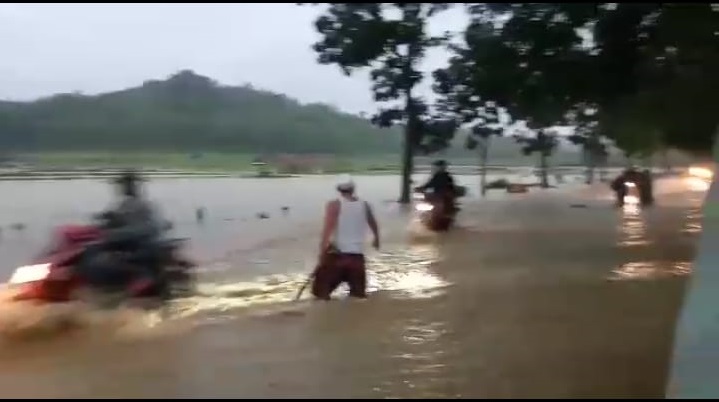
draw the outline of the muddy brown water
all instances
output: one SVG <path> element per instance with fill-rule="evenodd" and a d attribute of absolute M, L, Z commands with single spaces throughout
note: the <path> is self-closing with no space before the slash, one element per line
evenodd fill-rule
<path fill-rule="evenodd" d="M 7 398 L 47 397 L 60 398 L 146 397 L 153 398 L 290 397 L 662 397 L 673 330 L 693 256 L 703 194 L 677 178 L 657 183 L 658 205 L 648 210 L 611 208 L 610 196 L 601 189 L 539 191 L 464 204 L 457 229 L 440 237 L 417 231 L 403 212 L 388 204 L 383 214 L 385 231 L 383 251 L 370 255 L 371 297 L 365 301 L 339 299 L 330 303 L 290 302 L 310 266 L 317 235 L 315 225 L 298 219 L 285 224 L 296 231 L 262 240 L 224 262 L 245 271 L 229 278 L 226 265 L 206 271 L 204 294 L 177 303 L 165 318 L 131 309 L 112 312 L 89 311 L 81 306 L 66 306 L 52 311 L 38 306 L 0 306 L 0 324 L 7 335 L 0 346 L 0 395 Z"/>

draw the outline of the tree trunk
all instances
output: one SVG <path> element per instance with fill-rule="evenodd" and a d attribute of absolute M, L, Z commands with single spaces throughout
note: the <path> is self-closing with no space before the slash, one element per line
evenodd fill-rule
<path fill-rule="evenodd" d="M 606 169 L 608 168 L 609 160 L 607 155 L 602 155 L 599 159 L 597 165 L 598 165 L 598 169 L 599 181 L 602 182 L 606 182 L 606 173 L 607 175 Z"/>
<path fill-rule="evenodd" d="M 541 182 L 540 184 L 541 188 L 549 188 L 548 177 L 548 157 L 545 152 L 541 151 L 540 154 L 540 172 Z"/>
<path fill-rule="evenodd" d="M 404 204 L 409 204 L 411 197 L 411 183 L 413 168 L 413 125 L 408 120 L 408 123 L 405 127 L 402 161 L 402 163 L 401 193 L 399 203 Z"/>
<path fill-rule="evenodd" d="M 661 152 L 662 154 L 663 164 L 666 172 L 668 173 L 672 171 L 671 161 L 670 160 L 668 150 L 664 147 Z"/>
<path fill-rule="evenodd" d="M 401 204 L 409 204 L 411 199 L 411 192 L 415 138 L 417 126 L 416 124 L 417 120 L 416 109 L 413 104 L 412 84 L 408 84 L 404 89 L 405 103 L 404 110 L 406 126 L 405 126 L 402 162 L 401 192 L 399 202 Z M 412 61 L 418 57 L 419 49 L 409 43 L 402 70 L 402 74 L 405 80 L 412 75 Z M 412 11 L 403 7 L 403 20 L 407 21 L 417 16 L 412 14 Z"/>
<path fill-rule="evenodd" d="M 400 204 L 409 204 L 411 199 L 411 190 L 413 167 L 414 143 L 416 124 L 417 116 L 414 115 L 415 109 L 413 103 L 411 87 L 406 89 L 405 109 L 406 123 L 405 127 L 402 160 L 402 170 Z"/>
<path fill-rule="evenodd" d="M 594 182 L 596 163 L 595 157 L 591 151 L 585 151 L 586 157 L 586 165 L 587 169 L 586 174 L 586 185 L 590 185 Z"/>
<path fill-rule="evenodd" d="M 484 197 L 486 196 L 486 174 L 488 158 L 489 140 L 490 139 L 486 139 L 484 144 L 480 145 L 480 165 L 481 169 L 480 176 L 480 188 L 481 196 Z"/>

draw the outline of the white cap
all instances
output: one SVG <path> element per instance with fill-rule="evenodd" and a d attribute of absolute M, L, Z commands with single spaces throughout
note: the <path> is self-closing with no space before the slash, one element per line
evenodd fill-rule
<path fill-rule="evenodd" d="M 354 189 L 355 185 L 354 181 L 350 175 L 344 174 L 346 175 L 341 175 L 338 179 L 336 183 L 336 186 L 337 190 L 342 191 L 350 191 Z"/>

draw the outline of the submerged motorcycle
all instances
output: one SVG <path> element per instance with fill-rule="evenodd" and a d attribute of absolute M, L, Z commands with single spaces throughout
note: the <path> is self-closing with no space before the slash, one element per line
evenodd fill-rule
<path fill-rule="evenodd" d="M 84 263 L 92 246 L 102 240 L 104 234 L 103 225 L 66 225 L 56 229 L 52 244 L 31 263 L 17 268 L 9 280 L 13 301 L 31 301 L 39 303 L 60 303 L 80 300 L 94 302 L 85 298 L 89 294 L 123 294 L 122 299 L 149 298 L 161 301 L 184 296 L 192 292 L 194 285 L 193 269 L 195 265 L 180 254 L 183 239 L 162 239 L 153 251 L 159 260 L 160 271 L 151 285 L 141 293 L 132 294 L 128 291 L 136 276 L 133 269 L 127 264 L 141 264 L 142 260 L 134 258 L 127 252 L 103 251 L 108 253 L 108 261 L 121 262 L 112 266 L 121 266 L 128 269 L 119 269 L 112 272 L 113 281 L 111 285 L 100 288 L 91 284 L 78 267 Z"/>
<path fill-rule="evenodd" d="M 416 214 L 416 218 L 429 230 L 436 232 L 446 231 L 450 229 L 454 222 L 458 210 L 457 206 L 446 201 L 444 198 L 427 191 L 415 191 L 414 198 L 415 199 L 414 210 Z M 454 193 L 455 195 L 454 200 L 466 195 L 466 187 L 456 185 Z"/>

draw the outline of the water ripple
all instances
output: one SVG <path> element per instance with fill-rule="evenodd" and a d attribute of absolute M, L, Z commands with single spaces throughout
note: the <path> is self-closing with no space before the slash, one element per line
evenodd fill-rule
<path fill-rule="evenodd" d="M 648 280 L 671 277 L 683 276 L 691 274 L 692 270 L 692 262 L 656 262 L 646 261 L 644 262 L 630 262 L 622 265 L 613 271 L 608 279 L 612 281 L 631 280 Z"/>
<path fill-rule="evenodd" d="M 619 231 L 620 232 L 619 245 L 626 247 L 648 245 L 652 243 L 646 236 L 647 232 L 646 224 L 642 216 L 640 207 L 636 204 L 626 204 L 623 208 L 623 214 Z"/>
<path fill-rule="evenodd" d="M 288 302 L 293 300 L 302 286 L 308 279 L 308 274 L 304 273 L 262 276 L 248 281 L 230 283 L 204 283 L 199 286 L 197 295 L 177 301 L 173 308 L 174 313 L 184 316 L 205 312 L 221 312 L 252 306 Z M 439 260 L 438 249 L 432 245 L 410 247 L 403 250 L 391 250 L 368 258 L 368 293 L 390 292 L 393 297 L 425 298 L 437 296 L 449 284 L 431 271 L 431 266 Z M 341 297 L 345 292 L 346 286 L 341 286 L 335 293 L 335 297 Z M 301 299 L 306 300 L 311 298 L 307 290 Z"/>

